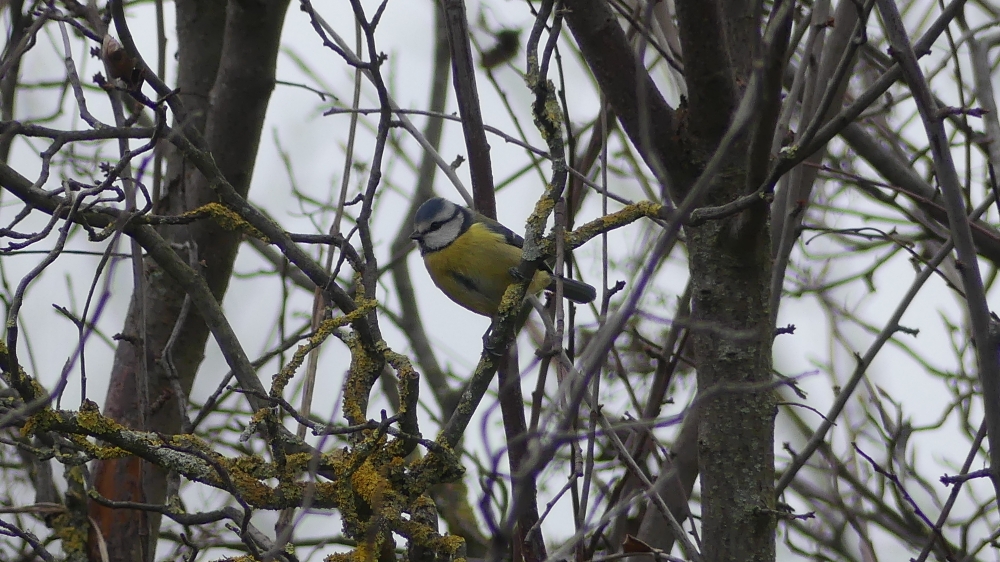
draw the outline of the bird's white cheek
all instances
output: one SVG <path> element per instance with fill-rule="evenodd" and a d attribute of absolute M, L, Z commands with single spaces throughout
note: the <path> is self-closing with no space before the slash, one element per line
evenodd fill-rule
<path fill-rule="evenodd" d="M 457 238 L 460 234 L 461 224 L 457 221 L 453 221 L 445 224 L 439 228 L 424 235 L 423 240 L 424 247 L 429 250 L 438 250 L 447 246 Z"/>

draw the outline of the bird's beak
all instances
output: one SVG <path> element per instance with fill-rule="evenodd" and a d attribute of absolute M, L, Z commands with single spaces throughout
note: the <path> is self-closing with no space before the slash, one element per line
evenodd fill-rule
<path fill-rule="evenodd" d="M 408 236 L 412 240 L 418 240 L 421 236 L 419 232 L 415 231 Z"/>

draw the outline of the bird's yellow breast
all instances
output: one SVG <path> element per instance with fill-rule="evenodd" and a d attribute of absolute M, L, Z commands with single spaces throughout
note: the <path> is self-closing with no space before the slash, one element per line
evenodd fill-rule
<path fill-rule="evenodd" d="M 460 305 L 476 313 L 490 317 L 495 316 L 506 288 L 517 280 L 509 272 L 520 264 L 522 249 L 507 243 L 504 236 L 491 230 L 481 223 L 475 223 L 444 249 L 424 255 L 424 261 L 433 281 L 447 296 Z M 539 269 L 534 276 L 528 290 L 533 295 L 549 285 L 552 277 L 546 272 Z"/>

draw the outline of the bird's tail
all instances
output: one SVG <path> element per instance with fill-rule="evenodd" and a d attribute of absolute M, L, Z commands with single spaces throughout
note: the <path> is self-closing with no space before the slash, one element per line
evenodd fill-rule
<path fill-rule="evenodd" d="M 585 304 L 594 301 L 596 297 L 596 289 L 592 286 L 583 282 L 563 277 L 560 277 L 563 284 L 563 293 L 564 297 L 578 304 Z M 557 281 L 554 276 L 548 288 L 548 290 L 555 291 Z"/>

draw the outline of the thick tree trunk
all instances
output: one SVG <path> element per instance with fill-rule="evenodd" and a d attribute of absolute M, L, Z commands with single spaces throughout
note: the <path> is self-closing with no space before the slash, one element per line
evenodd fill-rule
<path fill-rule="evenodd" d="M 773 427 L 775 407 L 770 381 L 771 332 L 769 311 L 770 245 L 766 208 L 761 205 L 727 219 L 685 229 L 693 288 L 692 321 L 699 393 L 698 463 L 702 486 L 702 559 L 714 561 L 742 560 L 771 561 L 775 556 Z M 587 62 L 630 139 L 649 166 L 665 181 L 664 189 L 679 203 L 688 193 L 730 127 L 743 90 L 750 81 L 754 57 L 760 50 L 761 4 L 729 0 L 677 0 L 676 6 L 683 56 L 684 75 L 688 91 L 685 105 L 676 111 L 670 108 L 636 59 L 615 16 L 603 0 L 568 0 L 566 20 Z M 757 178 L 749 165 L 750 138 L 769 141 L 777 112 L 762 106 L 747 130 L 736 142 L 700 204 L 719 205 L 738 199 Z M 777 105 L 779 95 L 761 98 Z"/>
<path fill-rule="evenodd" d="M 265 113 L 273 87 L 279 40 L 288 1 L 242 2 L 179 0 L 175 3 L 177 14 L 178 52 L 178 87 L 189 116 L 174 125 L 177 129 L 202 132 L 217 164 L 235 188 L 245 195 L 249 187 Z M 105 414 L 135 429 L 145 417 L 149 430 L 170 434 L 181 430 L 181 416 L 168 374 L 158 361 L 180 315 L 185 294 L 153 263 L 145 268 L 146 363 L 149 376 L 147 387 L 152 411 L 143 415 L 138 410 L 137 373 L 142 359 L 136 341 L 142 335 L 140 305 L 134 296 L 116 353 L 105 409 Z M 165 237 L 179 244 L 188 243 L 217 299 L 221 300 L 226 292 L 241 235 L 222 229 L 212 221 L 200 221 L 183 227 L 164 227 Z M 94 485 L 98 492 L 110 499 L 162 504 L 167 486 L 165 473 L 133 457 L 99 462 L 94 470 Z M 137 512 L 109 509 L 91 502 L 90 512 L 107 542 L 111 561 L 151 560 L 159 519 L 146 520 Z M 218 199 L 204 178 L 175 154 L 170 154 L 162 198 L 157 204 L 157 213 L 178 214 Z M 197 310 L 190 310 L 171 354 L 183 393 L 189 392 L 204 354 L 208 331 Z"/>
<path fill-rule="evenodd" d="M 776 411 L 774 391 L 768 384 L 771 379 L 771 340 L 768 309 L 768 290 L 770 278 L 770 253 L 766 225 L 762 222 L 755 232 L 743 232 L 740 240 L 729 239 L 727 220 L 687 229 L 691 276 L 694 284 L 692 311 L 693 324 L 703 327 L 696 330 L 693 340 L 701 405 L 698 441 L 699 470 L 701 479 L 703 558 L 715 561 L 741 560 L 774 561 L 774 418 Z M 745 385 L 757 385 L 754 391 Z"/>

